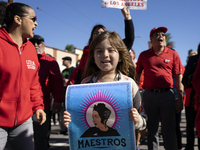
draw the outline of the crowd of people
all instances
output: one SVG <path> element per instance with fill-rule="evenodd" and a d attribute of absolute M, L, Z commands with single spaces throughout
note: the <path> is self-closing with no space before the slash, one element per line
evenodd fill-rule
<path fill-rule="evenodd" d="M 67 134 L 67 129 L 73 117 L 65 108 L 65 96 L 68 85 L 79 84 L 109 82 L 128 81 L 132 83 L 132 98 L 133 108 L 130 110 L 129 119 L 133 121 L 135 128 L 137 149 L 139 150 L 139 141 L 147 135 L 148 147 L 149 150 L 159 150 L 159 123 L 161 123 L 162 133 L 162 137 L 164 141 L 164 148 L 167 150 L 182 150 L 182 137 L 180 129 L 181 116 L 181 112 L 185 106 L 187 139 L 185 150 L 194 150 L 195 130 L 195 125 L 200 138 L 200 110 L 199 106 L 200 78 L 200 63 L 199 59 L 200 51 L 200 43 L 196 53 L 191 51 L 188 56 L 187 64 L 184 68 L 178 53 L 171 47 L 166 46 L 165 33 L 169 30 L 165 27 L 156 27 L 151 30 L 149 36 L 152 46 L 147 50 L 140 53 L 137 61 L 135 52 L 132 48 L 135 36 L 133 22 L 129 10 L 125 6 L 121 11 L 124 17 L 125 27 L 125 38 L 122 40 L 116 31 L 108 31 L 105 26 L 98 24 L 93 27 L 88 41 L 88 45 L 84 47 L 82 56 L 79 64 L 75 67 L 71 66 L 72 58 L 68 56 L 63 57 L 63 65 L 67 68 L 60 72 L 58 62 L 51 56 L 45 54 L 45 41 L 43 37 L 39 35 L 34 35 L 33 31 L 38 25 L 34 10 L 28 5 L 21 3 L 12 3 L 0 2 L 0 98 L 0 149 L 4 149 L 8 145 L 10 149 L 21 150 L 45 150 L 49 149 L 49 139 L 51 128 L 51 119 L 53 115 L 59 114 L 60 120 L 61 134 Z M 104 121 L 101 123 L 104 133 L 101 128 L 95 127 L 87 131 L 87 135 L 99 134 L 102 136 L 112 129 L 106 123 L 109 117 L 102 118 L 102 109 L 107 109 L 104 104 L 94 105 L 93 113 Z M 200 149 L 200 141 L 198 137 L 198 149 Z M 94 131 L 95 128 L 96 133 L 90 133 L 90 130 Z M 114 129 L 112 130 L 117 134 L 120 134 Z"/>

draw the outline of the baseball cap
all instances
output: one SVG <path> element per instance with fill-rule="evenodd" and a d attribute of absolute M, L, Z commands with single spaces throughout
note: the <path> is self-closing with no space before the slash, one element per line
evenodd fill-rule
<path fill-rule="evenodd" d="M 150 33 L 150 38 L 152 34 L 157 30 L 161 30 L 165 33 L 166 33 L 168 29 L 165 27 L 156 27 L 152 29 Z"/>
<path fill-rule="evenodd" d="M 72 60 L 71 57 L 65 56 L 67 57 L 63 57 L 62 60 L 67 60 L 71 61 Z"/>
<path fill-rule="evenodd" d="M 44 43 L 44 38 L 42 36 L 38 35 L 34 35 L 34 37 L 29 39 L 31 42 L 34 41 L 43 41 Z"/>

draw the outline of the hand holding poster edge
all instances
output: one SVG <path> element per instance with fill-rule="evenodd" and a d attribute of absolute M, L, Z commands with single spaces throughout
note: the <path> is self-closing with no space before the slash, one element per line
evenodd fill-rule
<path fill-rule="evenodd" d="M 102 7 L 105 8 L 105 7 L 108 8 L 116 8 L 121 9 L 126 6 L 129 9 L 142 10 L 146 10 L 147 8 L 147 0 L 139 0 L 135 1 L 129 0 L 102 0 Z"/>
<path fill-rule="evenodd" d="M 70 145 L 72 149 L 76 147 L 77 145 L 72 141 L 76 141 L 77 136 L 80 139 L 78 140 L 79 144 L 79 149 L 84 147 L 84 141 L 90 140 L 94 140 L 98 141 L 98 137 L 91 137 L 83 138 L 83 140 L 79 140 L 81 139 L 81 136 L 83 132 L 79 132 L 85 127 L 91 126 L 91 122 L 89 123 L 88 124 L 87 117 L 81 119 L 80 114 L 84 115 L 89 114 L 87 111 L 84 111 L 85 108 L 89 110 L 89 105 L 94 106 L 95 105 L 97 106 L 102 103 L 105 103 L 106 107 L 111 108 L 111 111 L 115 111 L 108 105 L 114 106 L 118 109 L 117 111 L 119 112 L 118 117 L 119 122 L 112 123 L 107 126 L 111 126 L 110 127 L 110 131 L 114 131 L 117 134 L 115 129 L 111 129 L 111 128 L 115 127 L 117 130 L 117 126 L 121 125 L 124 121 L 119 119 L 124 117 L 120 116 L 122 112 L 123 114 L 122 110 L 120 113 L 120 108 L 119 105 L 123 107 L 121 103 L 117 103 L 117 100 L 112 97 L 115 90 L 111 90 L 109 94 L 110 89 L 114 89 L 113 86 L 114 86 L 117 92 L 117 95 L 114 94 L 115 97 L 119 97 L 120 93 L 118 90 L 122 90 L 123 95 L 126 95 L 126 91 L 127 92 L 127 96 L 125 99 L 124 105 L 127 105 L 128 109 L 126 114 L 129 126 L 130 135 L 127 135 L 130 139 L 131 144 L 128 146 L 132 145 L 133 146 L 129 149 L 135 148 L 135 144 L 134 125 L 133 121 L 129 121 L 129 114 L 131 107 L 132 109 L 131 86 L 131 82 L 113 82 L 109 83 L 105 83 L 87 84 L 75 85 L 69 86 L 67 91 L 66 98 L 66 110 L 70 113 L 72 117 L 72 121 L 69 125 L 69 129 L 68 127 L 70 140 Z M 109 140 L 113 139 L 117 140 L 115 144 L 119 144 L 117 142 L 121 142 L 121 146 L 127 145 L 127 142 L 125 145 L 123 140 L 126 138 L 117 138 L 108 134 L 108 138 L 106 137 L 102 137 L 105 139 Z M 110 102 L 109 100 L 107 101 L 103 100 L 101 96 L 105 96 L 106 94 L 106 99 L 110 98 Z M 72 103 L 70 102 L 76 103 L 76 107 L 73 108 Z M 77 112 L 74 113 L 70 111 L 73 109 L 75 110 L 76 108 Z M 81 129 L 80 127 L 76 127 L 78 123 L 78 125 L 82 124 Z M 94 127 L 89 130 L 91 131 L 96 130 Z M 81 101 L 81 100 L 84 96 L 85 102 Z M 126 103 L 129 98 L 129 105 Z M 70 134 L 74 129 L 75 133 Z M 100 89 L 100 93 L 99 94 L 97 89 Z M 86 96 L 88 92 L 90 93 L 87 98 L 87 96 Z M 80 110 L 77 106 L 82 107 Z M 80 119 L 79 123 L 75 122 Z M 101 132 L 97 133 L 101 135 Z M 76 114 L 78 114 L 78 109 L 79 111 L 79 115 Z M 100 98 L 102 100 L 99 102 Z M 104 92 L 102 89 L 105 89 Z M 73 116 L 77 116 L 78 117 L 73 117 Z M 71 108 L 70 108 L 72 105 L 72 109 Z M 127 130 L 127 126 L 126 129 L 124 130 Z M 118 88 L 115 87 L 117 86 Z M 90 114 L 92 117 L 91 113 Z M 123 136 L 122 134 L 121 137 Z"/>

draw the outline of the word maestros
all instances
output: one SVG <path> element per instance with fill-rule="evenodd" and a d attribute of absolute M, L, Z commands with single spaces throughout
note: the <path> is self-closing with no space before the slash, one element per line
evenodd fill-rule
<path fill-rule="evenodd" d="M 79 148 L 93 147 L 106 146 L 110 147 L 115 146 L 121 146 L 126 147 L 126 139 L 123 138 L 119 139 L 117 138 L 113 139 L 109 138 L 107 139 L 86 139 L 78 140 L 78 148 L 81 149 Z"/>
<path fill-rule="evenodd" d="M 126 6 L 131 6 L 144 7 L 144 5 L 143 0 L 122 0 L 116 1 L 112 0 L 114 1 L 110 1 L 110 5 Z"/>

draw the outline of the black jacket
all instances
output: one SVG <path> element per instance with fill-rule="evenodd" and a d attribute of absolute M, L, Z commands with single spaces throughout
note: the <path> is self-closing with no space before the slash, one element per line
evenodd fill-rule
<path fill-rule="evenodd" d="M 184 86 L 184 87 L 188 88 L 192 88 L 193 87 L 191 82 L 193 78 L 193 76 L 197 66 L 199 58 L 199 55 L 194 55 L 196 56 L 191 56 L 188 61 L 187 66 L 186 64 L 185 71 L 183 77 L 182 82 Z"/>

